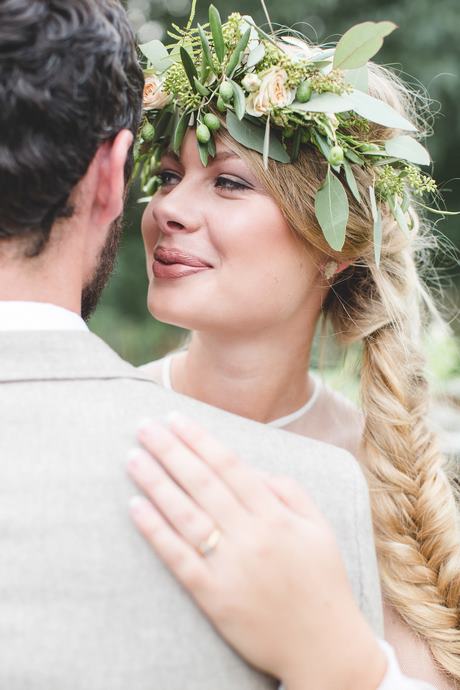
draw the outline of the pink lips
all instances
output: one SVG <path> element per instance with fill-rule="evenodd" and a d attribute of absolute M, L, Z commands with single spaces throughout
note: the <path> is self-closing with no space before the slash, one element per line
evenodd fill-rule
<path fill-rule="evenodd" d="M 169 249 L 160 246 L 155 250 L 152 268 L 155 277 L 163 279 L 174 279 L 194 274 L 212 268 L 212 266 L 195 256 L 188 254 L 177 249 Z"/>

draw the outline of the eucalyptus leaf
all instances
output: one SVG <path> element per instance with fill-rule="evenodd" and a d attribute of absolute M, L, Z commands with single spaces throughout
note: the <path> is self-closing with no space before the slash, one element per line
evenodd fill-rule
<path fill-rule="evenodd" d="M 257 65 L 264 58 L 265 54 L 265 48 L 263 44 L 259 43 L 249 54 L 246 63 L 246 68 L 248 69 L 253 67 Z"/>
<path fill-rule="evenodd" d="M 210 140 L 208 143 L 208 152 L 209 156 L 214 157 L 216 156 L 216 145 L 213 137 L 212 136 Z"/>
<path fill-rule="evenodd" d="M 263 155 L 263 160 L 264 168 L 267 169 L 268 167 L 268 163 L 270 143 L 270 117 L 268 117 L 266 121 L 264 138 Z"/>
<path fill-rule="evenodd" d="M 188 123 L 190 118 L 190 113 L 184 112 L 180 117 L 176 125 L 172 141 L 172 150 L 178 155 L 186 132 Z"/>
<path fill-rule="evenodd" d="M 139 49 L 148 60 L 151 66 L 155 68 L 156 72 L 160 74 L 171 66 L 173 62 L 166 48 L 160 40 L 153 40 L 149 42 L 139 45 Z"/>
<path fill-rule="evenodd" d="M 380 264 L 382 241 L 382 219 L 380 209 L 377 205 L 374 186 L 369 186 L 369 195 L 372 215 L 373 217 L 373 230 L 374 252 L 376 265 L 378 268 Z"/>
<path fill-rule="evenodd" d="M 232 85 L 234 94 L 233 103 L 235 110 L 235 112 L 239 120 L 242 120 L 245 114 L 246 100 L 244 92 L 240 85 L 235 82 L 236 81 L 231 80 Z"/>
<path fill-rule="evenodd" d="M 194 91 L 197 91 L 194 81 L 195 78 L 198 79 L 198 74 L 190 53 L 183 47 L 181 45 L 180 50 L 180 54 L 183 66 L 191 86 Z"/>
<path fill-rule="evenodd" d="M 308 112 L 333 113 L 347 112 L 353 109 L 353 104 L 349 99 L 347 94 L 341 95 L 329 93 L 325 93 L 321 94 L 315 94 L 305 103 L 300 103 L 299 101 L 295 101 L 291 104 L 290 108 L 297 111 Z"/>
<path fill-rule="evenodd" d="M 368 93 L 369 87 L 369 76 L 367 64 L 361 67 L 356 69 L 345 70 L 344 75 L 345 81 L 355 89 Z"/>
<path fill-rule="evenodd" d="M 350 164 L 347 160 L 344 160 L 343 163 L 345 174 L 346 180 L 349 188 L 356 200 L 361 204 L 361 197 L 353 171 Z"/>
<path fill-rule="evenodd" d="M 376 23 L 368 21 L 354 26 L 345 33 L 339 41 L 335 49 L 333 65 L 333 69 L 356 69 L 366 64 L 380 49 L 383 43 L 383 38 L 393 32 L 398 27 L 393 22 L 385 21 Z"/>
<path fill-rule="evenodd" d="M 395 198 L 390 198 L 388 202 L 393 215 L 397 223 L 400 228 L 407 236 L 410 232 L 405 213 L 403 212 L 399 203 Z"/>
<path fill-rule="evenodd" d="M 352 162 L 358 165 L 362 166 L 363 164 L 363 160 L 351 149 L 347 149 L 345 152 L 345 156 Z"/>
<path fill-rule="evenodd" d="M 209 155 L 208 148 L 208 144 L 203 144 L 197 141 L 197 143 L 200 159 L 203 166 L 205 167 L 208 165 Z"/>
<path fill-rule="evenodd" d="M 226 125 L 230 135 L 237 141 L 245 147 L 263 154 L 264 150 L 264 130 L 262 126 L 254 124 L 246 118 L 239 120 L 237 116 L 231 110 L 227 110 Z M 273 132 L 270 132 L 269 157 L 281 163 L 290 163 L 290 156 L 280 141 Z"/>
<path fill-rule="evenodd" d="M 347 98 L 351 103 L 354 111 L 363 117 L 384 126 L 409 131 L 416 131 L 416 127 L 399 113 L 386 103 L 367 94 L 359 90 L 355 90 L 351 93 L 347 94 Z"/>
<path fill-rule="evenodd" d="M 313 130 L 312 134 L 321 152 L 326 159 L 328 159 L 331 151 L 331 147 L 327 142 L 326 138 L 321 135 L 315 130 Z"/>
<path fill-rule="evenodd" d="M 317 192 L 315 198 L 315 208 L 316 216 L 323 232 L 325 239 L 333 250 L 337 251 L 341 251 L 344 245 L 349 214 L 349 208 L 347 196 L 344 187 L 338 178 L 329 169 L 324 182 Z"/>
<path fill-rule="evenodd" d="M 242 56 L 248 44 L 250 38 L 251 32 L 251 28 L 248 28 L 240 39 L 237 45 L 229 59 L 226 69 L 227 76 L 231 77 L 236 69 L 239 65 L 241 61 Z"/>
<path fill-rule="evenodd" d="M 429 153 L 419 142 L 409 135 L 400 135 L 385 142 L 385 150 L 389 155 L 420 165 L 429 165 L 431 161 Z"/>
<path fill-rule="evenodd" d="M 208 39 L 205 32 L 200 24 L 197 26 L 199 34 L 202 47 L 203 56 L 209 68 L 214 72 L 214 65 L 211 51 Z"/>
<path fill-rule="evenodd" d="M 295 162 L 297 159 L 299 154 L 301 141 L 302 131 L 303 130 L 298 126 L 294 133 L 292 141 L 291 154 L 291 162 Z"/>
<path fill-rule="evenodd" d="M 213 5 L 210 5 L 209 10 L 209 22 L 213 39 L 214 47 L 219 62 L 222 63 L 226 53 L 224 37 L 222 30 L 222 24 L 219 12 Z"/>

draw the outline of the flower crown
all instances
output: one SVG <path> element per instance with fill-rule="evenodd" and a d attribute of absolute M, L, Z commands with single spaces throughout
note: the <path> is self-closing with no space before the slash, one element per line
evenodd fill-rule
<path fill-rule="evenodd" d="M 325 178 L 315 197 L 316 216 L 326 240 L 333 250 L 340 251 L 344 245 L 349 214 L 349 205 L 344 183 L 359 203 L 363 202 L 353 170 L 357 166 L 372 171 L 373 184 L 367 188 L 374 225 L 375 260 L 379 264 L 382 232 L 381 203 L 386 203 L 401 230 L 408 234 L 413 226 L 409 210 L 411 194 L 417 197 L 437 190 L 434 180 L 417 166 L 430 164 L 429 152 L 408 132 L 416 133 L 416 127 L 392 107 L 368 94 L 368 62 L 379 50 L 385 37 L 397 27 L 389 21 L 361 23 L 348 30 L 333 48 L 314 48 L 296 36 L 265 33 L 251 18 L 233 12 L 223 24 L 215 6 L 209 6 L 209 24 L 192 28 L 196 0 L 185 30 L 173 25 L 175 32 L 168 32 L 175 42 L 167 47 L 157 40 L 139 46 L 145 61 L 144 117 L 136 147 L 136 174 L 140 174 L 142 188 L 148 201 L 162 182 L 157 174 L 162 153 L 169 147 L 178 155 L 187 129 L 195 128 L 198 149 L 204 167 L 216 153 L 215 138 L 223 117 L 229 134 L 239 143 L 262 154 L 265 166 L 270 158 L 283 163 L 295 162 L 304 145 L 314 146 L 328 163 Z M 370 122 L 404 132 L 382 142 L 370 140 Z"/>

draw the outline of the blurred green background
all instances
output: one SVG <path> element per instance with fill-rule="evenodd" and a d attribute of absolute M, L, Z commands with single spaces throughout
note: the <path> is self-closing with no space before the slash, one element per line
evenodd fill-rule
<path fill-rule="evenodd" d="M 312 40 L 322 42 L 333 40 L 354 24 L 366 20 L 393 20 L 400 28 L 386 39 L 377 61 L 392 67 L 413 85 L 426 88 L 432 100 L 430 111 L 435 114 L 434 133 L 428 144 L 434 161 L 433 174 L 443 192 L 447 209 L 460 210 L 460 165 L 460 7 L 459 0 L 340 0 L 289 0 L 284 2 L 266 1 L 272 22 L 293 26 Z M 136 365 L 154 359 L 177 346 L 184 338 L 184 332 L 154 321 L 145 308 L 147 286 L 140 230 L 140 221 L 143 207 L 136 203 L 137 190 L 133 188 L 126 212 L 125 233 L 117 268 L 91 323 L 91 328 L 125 358 Z M 181 25 L 189 16 L 190 0 L 129 0 L 126 4 L 132 24 L 141 42 L 165 38 L 165 31 L 173 21 Z M 455 330 L 456 324 L 456 306 L 460 279 L 453 247 L 460 247 L 460 216 L 437 220 L 435 231 L 453 245 L 447 253 L 439 252 L 436 258 L 443 305 Z M 426 335 L 431 368 L 435 379 L 453 379 L 460 371 L 457 340 L 438 332 Z M 252 15 L 258 23 L 264 24 L 265 20 L 259 0 L 235 1 L 231 3 L 214 0 L 224 18 L 233 11 Z M 197 21 L 206 22 L 208 3 L 198 1 Z"/>

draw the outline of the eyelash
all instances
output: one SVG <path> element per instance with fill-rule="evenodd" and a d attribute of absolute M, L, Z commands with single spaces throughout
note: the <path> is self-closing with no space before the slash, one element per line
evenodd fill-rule
<path fill-rule="evenodd" d="M 232 192 L 237 191 L 243 191 L 251 189 L 248 186 L 231 179 L 222 176 L 216 177 L 216 181 L 221 183 L 215 186 L 226 191 Z M 162 185 L 167 185 L 170 180 L 171 179 L 167 179 L 171 177 L 177 178 L 179 176 L 174 173 L 169 171 L 164 171 L 159 173 L 158 174 Z"/>

